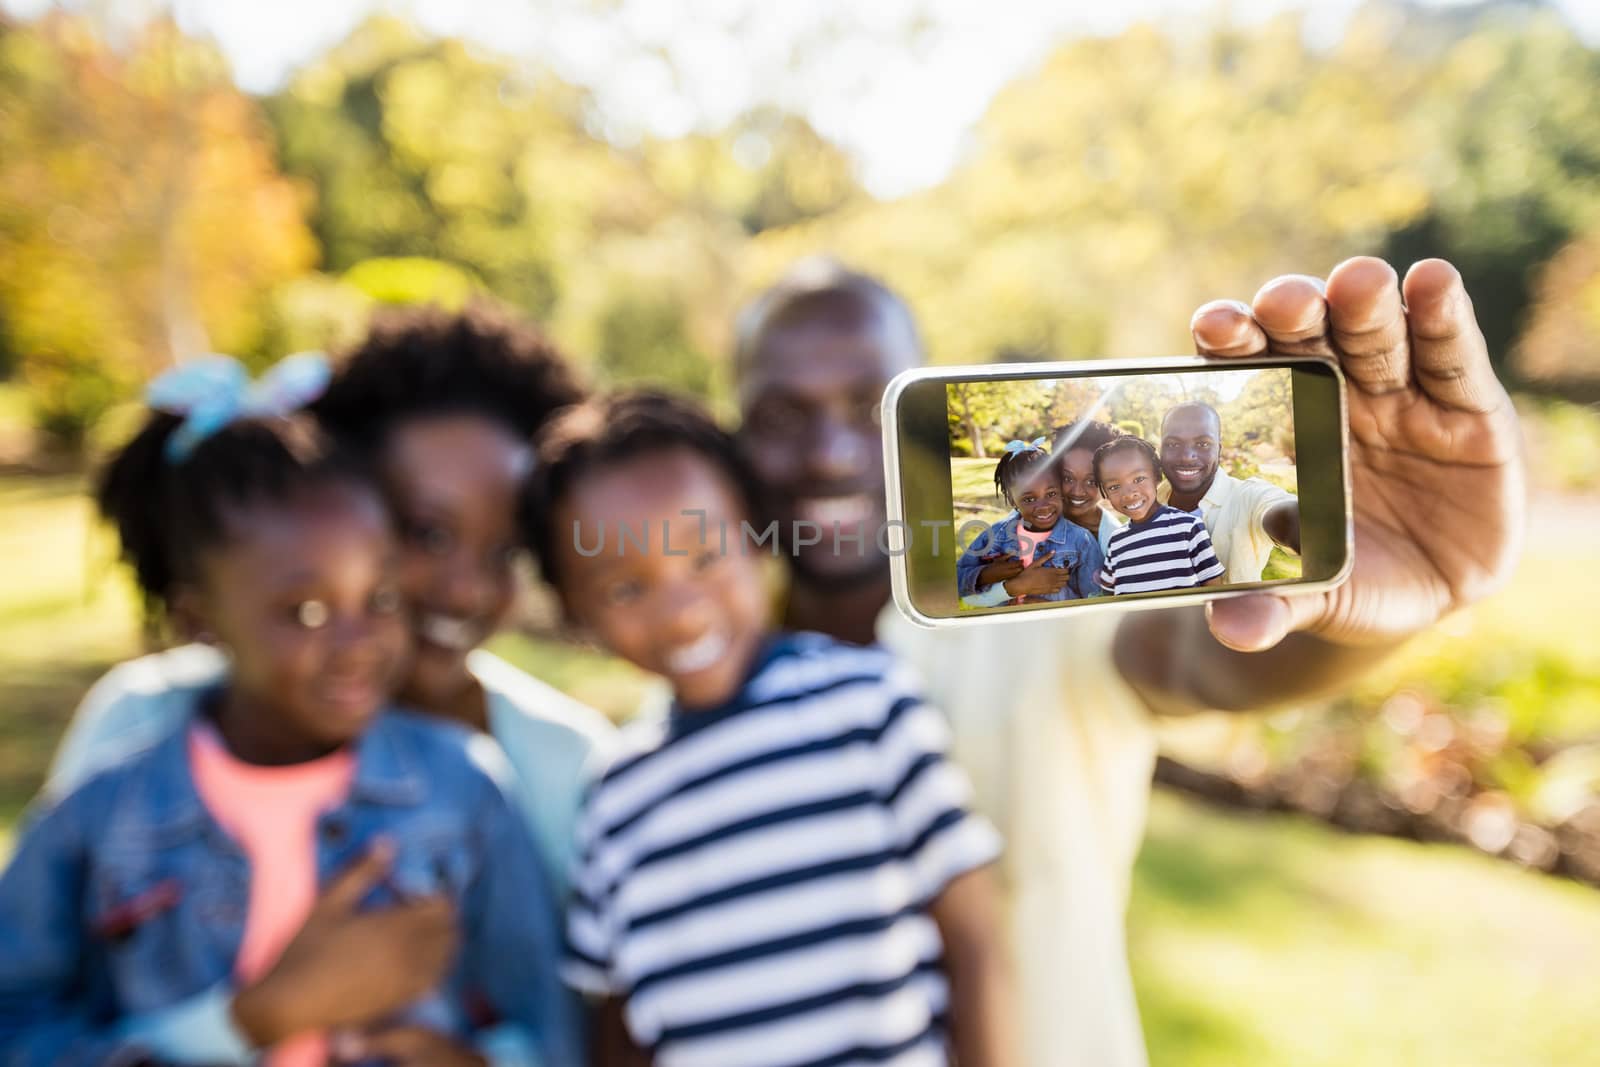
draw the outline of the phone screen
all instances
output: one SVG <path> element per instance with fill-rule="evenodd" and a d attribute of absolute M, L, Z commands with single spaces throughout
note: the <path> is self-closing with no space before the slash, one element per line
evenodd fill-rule
<path fill-rule="evenodd" d="M 1338 579 L 1349 563 L 1349 538 L 1341 380 L 1330 363 L 1264 360 L 1167 370 L 1098 368 L 1093 364 L 920 372 L 919 379 L 891 392 L 894 472 L 903 538 L 895 574 L 916 615 L 948 619 L 1164 599 Z"/>

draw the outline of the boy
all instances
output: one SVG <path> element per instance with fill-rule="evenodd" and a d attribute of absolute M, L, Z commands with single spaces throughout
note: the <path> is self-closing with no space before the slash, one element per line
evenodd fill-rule
<path fill-rule="evenodd" d="M 574 899 L 569 920 L 570 981 L 601 999 L 595 1062 L 657 1064 L 744 1067 L 815 1062 L 917 1064 L 1010 1065 L 1009 976 L 1001 963 L 992 874 L 999 839 L 968 807 L 968 783 L 945 757 L 946 726 L 914 693 L 903 668 L 880 649 L 850 647 L 819 635 L 772 632 L 763 572 L 744 540 L 752 514 L 750 484 L 729 437 L 686 401 L 649 393 L 620 396 L 561 415 L 544 433 L 526 512 L 527 535 L 566 612 L 612 651 L 668 679 L 676 697 L 668 716 L 625 729 L 621 756 L 597 782 L 580 825 Z"/>
<path fill-rule="evenodd" d="M 1217 584 L 1225 569 L 1216 556 L 1201 517 L 1159 503 L 1156 491 L 1161 478 L 1159 459 L 1155 448 L 1141 438 L 1126 436 L 1102 445 L 1094 454 L 1094 474 L 1103 494 L 1130 522 L 1110 536 L 1101 583 L 1113 595 L 1183 589 Z"/>

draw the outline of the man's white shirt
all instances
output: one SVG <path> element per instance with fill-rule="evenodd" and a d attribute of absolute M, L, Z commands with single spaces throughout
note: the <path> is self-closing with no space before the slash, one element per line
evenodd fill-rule
<path fill-rule="evenodd" d="M 1073 618 L 1071 607 L 1057 615 L 934 630 L 915 626 L 889 605 L 878 619 L 880 642 L 916 670 L 928 701 L 944 710 L 952 726 L 952 753 L 973 782 L 975 808 L 998 828 L 1005 842 L 1000 869 L 1008 890 L 1011 949 L 1019 980 L 1023 1059 L 1031 1067 L 1144 1067 L 1146 1055 L 1126 952 L 1125 919 L 1132 869 L 1142 841 L 1156 752 L 1156 736 L 1147 707 L 1115 668 L 1111 653 L 1118 620 L 1098 612 Z"/>
<path fill-rule="evenodd" d="M 1215 554 L 1226 568 L 1222 581 L 1226 584 L 1260 581 L 1274 544 L 1264 527 L 1265 516 L 1272 507 L 1282 502 L 1296 502 L 1295 496 L 1263 478 L 1236 479 L 1219 468 L 1198 509 L 1210 535 Z M 1169 504 L 1172 488 L 1170 482 L 1163 482 L 1158 491 L 1158 500 Z"/>

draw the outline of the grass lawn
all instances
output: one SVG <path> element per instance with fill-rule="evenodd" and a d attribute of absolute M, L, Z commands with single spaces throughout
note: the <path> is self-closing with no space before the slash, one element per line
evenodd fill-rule
<path fill-rule="evenodd" d="M 36 789 L 61 730 L 77 699 L 105 666 L 139 650 L 136 597 L 121 568 L 114 566 L 109 542 L 94 533 L 90 507 L 79 479 L 71 477 L 0 477 L 0 689 L 0 824 L 8 824 Z"/>
<path fill-rule="evenodd" d="M 1346 836 L 1294 817 L 1243 817 L 1157 794 L 1150 834 L 1136 873 L 1129 925 L 1135 974 L 1155 1067 L 1227 1065 L 1442 1064 L 1458 1067 L 1522 1064 L 1600 1065 L 1600 894 L 1451 848 Z M 0 840 L 38 783 L 70 709 L 100 670 L 140 646 L 133 596 L 104 543 L 92 540 L 88 506 L 78 479 L 1 476 L 0 482 Z M 1600 599 L 1600 561 L 1586 535 L 1576 535 L 1569 552 L 1532 554 L 1510 591 L 1418 641 L 1369 687 L 1396 686 L 1409 675 L 1448 670 L 1452 653 L 1477 660 L 1501 647 L 1522 655 L 1531 644 L 1577 669 L 1600 671 L 1600 648 L 1581 624 L 1580 608 Z M 559 686 L 610 712 L 628 708 L 641 692 L 641 679 L 596 653 L 504 635 L 494 648 Z"/>
<path fill-rule="evenodd" d="M 1225 814 L 1160 791 L 1153 799 L 1149 833 L 1136 870 L 1129 921 L 1132 965 L 1154 1067 L 1234 1067 L 1245 1064 L 1345 1067 L 1600 1065 L 1600 894 L 1452 847 L 1346 835 L 1299 817 Z"/>

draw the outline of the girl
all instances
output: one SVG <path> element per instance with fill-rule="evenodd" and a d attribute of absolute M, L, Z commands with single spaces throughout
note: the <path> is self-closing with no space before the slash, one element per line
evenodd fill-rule
<path fill-rule="evenodd" d="M 494 761 L 460 729 L 384 708 L 407 650 L 394 540 L 383 500 L 363 467 L 293 408 L 327 379 L 317 358 L 297 357 L 248 390 L 239 364 L 219 357 L 192 363 L 151 386 L 152 416 L 106 469 L 97 497 L 144 592 L 183 634 L 228 650 L 227 679 L 167 694 L 177 727 L 148 748 L 39 807 L 0 882 L 0 1043 L 16 1063 L 128 1062 L 148 1055 L 180 1062 L 242 1062 L 264 1048 L 273 1067 L 324 1062 L 329 1030 L 390 1017 L 431 1038 L 441 1062 L 476 1062 L 463 1044 L 479 1019 L 502 1018 L 533 1034 L 550 1063 L 577 1055 L 574 1019 L 547 965 L 557 937 L 545 874 L 496 777 Z M 454 930 L 461 940 L 459 961 L 447 969 Z"/>
<path fill-rule="evenodd" d="M 398 585 L 409 606 L 414 656 L 399 689 L 403 704 L 489 733 L 500 743 L 515 770 L 518 805 L 535 835 L 560 895 L 570 862 L 572 825 L 589 767 L 601 762 L 613 731 L 606 719 L 478 647 L 500 626 L 515 600 L 518 550 L 514 503 L 531 463 L 531 436 L 552 412 L 579 399 L 583 393 L 564 360 L 537 332 L 484 305 L 454 315 L 432 309 L 403 311 L 381 318 L 340 369 L 312 410 L 333 434 L 354 444 L 376 467 L 401 533 Z M 228 663 L 209 649 L 188 646 L 119 666 L 97 684 L 78 711 L 56 758 L 47 789 L 55 792 L 171 732 L 176 722 L 163 709 L 169 692 L 214 683 L 226 673 Z"/>
<path fill-rule="evenodd" d="M 1046 448 L 1046 438 L 1040 437 L 1030 442 L 1011 441 L 994 469 L 997 491 L 1017 513 L 991 526 L 968 547 L 957 563 L 958 590 L 964 604 L 971 606 L 1066 600 L 1097 595 L 1095 580 L 1103 560 L 1097 541 L 1063 515 L 1061 483 L 1057 465 Z"/>

